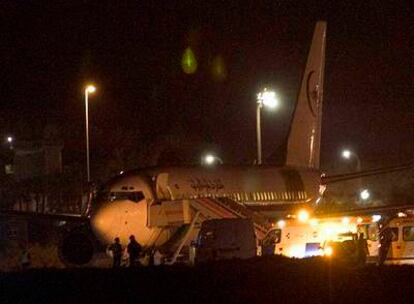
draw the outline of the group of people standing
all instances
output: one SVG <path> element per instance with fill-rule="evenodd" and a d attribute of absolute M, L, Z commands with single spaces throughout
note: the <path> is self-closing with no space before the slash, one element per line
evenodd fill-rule
<path fill-rule="evenodd" d="M 126 248 L 126 252 L 128 253 L 129 261 L 128 267 L 136 267 L 141 266 L 140 259 L 143 255 L 142 247 L 136 240 L 134 235 L 129 236 L 129 242 Z M 117 268 L 121 267 L 123 255 L 124 255 L 124 251 L 120 242 L 119 236 L 114 239 L 114 243 L 111 244 L 108 249 L 112 252 L 113 260 L 113 267 Z M 160 265 L 162 260 L 162 254 L 157 250 L 152 250 L 150 256 L 150 265 Z"/>
<path fill-rule="evenodd" d="M 142 249 L 141 245 L 137 242 L 134 235 L 129 236 L 129 242 L 127 246 L 127 251 L 129 258 L 129 267 L 136 267 L 140 265 L 139 258 L 141 257 Z M 112 252 L 113 258 L 113 268 L 117 268 L 121 267 L 121 263 L 123 255 L 123 249 L 119 237 L 114 238 L 114 243 L 111 244 L 108 249 Z"/>

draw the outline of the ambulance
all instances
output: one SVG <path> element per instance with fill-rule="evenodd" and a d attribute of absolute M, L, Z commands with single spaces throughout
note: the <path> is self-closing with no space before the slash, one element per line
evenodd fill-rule
<path fill-rule="evenodd" d="M 336 242 L 346 240 L 349 235 L 357 233 L 358 220 L 357 217 L 345 217 L 309 218 L 304 214 L 299 214 L 298 217 L 279 220 L 276 224 L 266 235 L 261 242 L 261 251 L 262 255 L 267 255 L 276 254 L 296 258 L 302 258 L 316 256 L 325 255 L 324 244 L 330 241 Z"/>

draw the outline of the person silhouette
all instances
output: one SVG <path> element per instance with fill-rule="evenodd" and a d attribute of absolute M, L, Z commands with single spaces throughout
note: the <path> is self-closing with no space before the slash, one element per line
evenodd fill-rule
<path fill-rule="evenodd" d="M 120 240 L 117 236 L 114 240 L 114 243 L 111 244 L 109 248 L 110 251 L 112 251 L 113 259 L 113 268 L 119 268 L 121 264 L 122 252 L 122 245 L 120 244 Z"/>
<path fill-rule="evenodd" d="M 139 259 L 142 249 L 141 245 L 137 242 L 134 235 L 132 235 L 129 237 L 130 241 L 127 247 L 127 251 L 129 255 L 129 262 L 130 260 L 129 266 L 132 267 L 140 266 Z"/>

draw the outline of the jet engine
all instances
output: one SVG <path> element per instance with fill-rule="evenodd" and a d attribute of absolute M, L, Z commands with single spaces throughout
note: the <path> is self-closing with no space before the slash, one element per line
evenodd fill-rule
<path fill-rule="evenodd" d="M 84 226 L 76 227 L 62 233 L 59 244 L 58 248 L 58 252 L 60 260 L 67 266 L 81 266 L 86 265 L 91 262 L 94 256 L 98 249 L 98 244 L 91 231 L 88 224 Z"/>

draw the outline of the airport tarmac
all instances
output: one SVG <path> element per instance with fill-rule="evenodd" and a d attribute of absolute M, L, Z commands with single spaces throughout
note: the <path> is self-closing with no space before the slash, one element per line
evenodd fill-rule
<path fill-rule="evenodd" d="M 0 284 L 1 288 L 0 303 L 147 303 L 319 303 L 410 303 L 412 296 L 412 283 L 414 279 L 414 268 L 409 266 L 385 266 L 379 267 L 372 265 L 359 268 L 352 268 L 319 258 L 301 260 L 278 257 L 264 257 L 247 260 L 232 260 L 200 265 L 196 267 L 176 266 L 145 267 L 134 269 L 108 269 L 86 268 L 60 269 L 34 269 L 23 272 L 0 273 Z"/>

